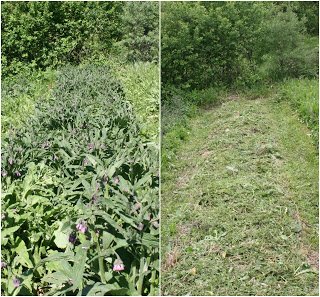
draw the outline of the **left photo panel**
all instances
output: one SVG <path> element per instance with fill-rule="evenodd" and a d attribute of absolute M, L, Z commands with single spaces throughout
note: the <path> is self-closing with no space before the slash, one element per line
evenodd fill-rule
<path fill-rule="evenodd" d="M 19 2 L 3 1 L 1 5 L 1 248 L 1 295 L 10 296 L 74 295 L 83 296 L 124 295 L 159 295 L 159 96 L 159 3 L 150 1 L 103 2 L 65 1 L 25 1 Z"/>

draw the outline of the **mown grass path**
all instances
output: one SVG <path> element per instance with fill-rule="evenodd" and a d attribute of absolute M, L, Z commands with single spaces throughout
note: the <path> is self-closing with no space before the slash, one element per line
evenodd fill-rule
<path fill-rule="evenodd" d="M 218 107 L 205 111 L 191 122 L 190 137 L 180 149 L 171 168 L 162 168 L 162 278 L 161 283 L 163 295 L 317 295 L 318 291 L 318 161 L 317 150 L 312 143 L 308 130 L 286 103 L 278 103 L 271 99 L 247 100 L 243 98 L 231 98 Z"/>

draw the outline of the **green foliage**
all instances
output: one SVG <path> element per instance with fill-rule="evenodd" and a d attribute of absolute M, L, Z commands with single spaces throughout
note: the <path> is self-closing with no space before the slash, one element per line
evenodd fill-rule
<path fill-rule="evenodd" d="M 1 127 L 2 133 L 7 133 L 10 125 L 20 128 L 28 117 L 34 112 L 34 105 L 37 100 L 46 100 L 50 94 L 55 80 L 56 72 L 49 69 L 45 72 L 22 72 L 17 76 L 2 80 L 1 85 L 2 96 L 1 101 L 1 117 L 2 123 Z"/>
<path fill-rule="evenodd" d="M 197 106 L 189 100 L 186 99 L 187 93 L 173 87 L 162 90 L 161 123 L 161 134 L 162 138 L 161 145 L 161 162 L 162 168 L 170 168 L 170 165 L 175 158 L 177 150 L 189 137 L 190 128 L 188 124 L 189 120 L 199 112 L 199 110 Z"/>
<path fill-rule="evenodd" d="M 131 62 L 142 61 L 157 62 L 159 58 L 158 53 L 159 49 L 159 6 L 158 2 L 138 2 L 128 1 L 123 4 L 122 25 L 123 36 L 120 45 L 125 47 L 125 51 L 126 59 Z"/>
<path fill-rule="evenodd" d="M 120 14 L 122 10 L 122 4 L 118 2 L 65 2 L 61 1 L 55 2 L 33 2 L 29 1 L 17 2 L 9 2 L 2 3 L 1 8 L 2 21 L 1 25 L 2 31 L 2 74 L 5 76 L 9 74 L 15 74 L 25 67 L 45 69 L 47 66 L 55 67 L 62 64 L 69 63 L 78 64 L 85 59 L 102 51 L 109 51 L 113 42 L 119 40 L 121 33 L 119 30 L 120 18 Z"/>
<path fill-rule="evenodd" d="M 312 135 L 317 146 L 319 142 L 319 84 L 317 80 L 301 79 L 292 79 L 286 81 L 279 86 L 279 90 L 278 99 L 287 101 L 297 110 L 299 115 L 308 126 L 311 129 Z"/>
<path fill-rule="evenodd" d="M 286 2 L 277 3 L 269 2 L 212 2 L 208 3 L 194 2 L 170 2 L 162 4 L 162 64 L 162 80 L 165 86 L 171 84 L 184 89 L 203 89 L 221 85 L 241 87 L 250 87 L 260 81 L 281 80 L 287 77 L 316 77 L 318 70 L 318 44 L 314 43 L 306 31 L 310 29 L 310 21 L 313 25 L 317 22 L 314 13 L 314 3 L 311 12 L 302 5 L 297 5 Z"/>
<path fill-rule="evenodd" d="M 125 65 L 114 64 L 113 67 L 117 76 L 122 83 L 127 100 L 131 102 L 136 113 L 140 119 L 142 132 L 147 135 L 148 140 L 149 139 L 157 140 L 159 136 L 159 69 L 158 64 L 146 62 L 139 62 L 132 64 L 123 64 Z"/>
<path fill-rule="evenodd" d="M 304 21 L 299 19 L 289 6 L 285 11 L 281 10 L 277 7 L 270 11 L 273 12 L 265 18 L 262 22 L 261 36 L 259 48 L 256 59 L 260 66 L 259 70 L 263 79 L 281 80 L 287 77 L 297 77 L 301 76 L 310 77 L 314 77 L 318 71 L 318 44 L 308 37 L 305 36 L 305 30 Z"/>
<path fill-rule="evenodd" d="M 317 1 L 295 1 L 291 3 L 291 4 L 295 13 L 298 15 L 299 19 L 303 19 L 304 18 L 306 22 L 306 28 L 308 32 L 309 33 L 315 36 L 318 36 L 319 32 L 319 2 Z"/>
<path fill-rule="evenodd" d="M 106 67 L 89 66 L 82 68 L 67 67 L 58 71 L 57 80 L 51 94 L 47 100 L 37 101 L 35 112 L 19 130 L 12 126 L 2 142 L 2 260 L 6 265 L 2 270 L 2 290 L 5 295 L 37 295 L 41 294 L 58 295 L 141 295 L 156 294 L 158 282 L 158 158 L 156 145 L 141 136 L 140 126 L 132 110 L 131 104 L 127 102 L 120 84 Z M 119 273 L 112 270 L 115 265 L 123 262 L 124 270 Z M 20 285 L 14 286 L 14 281 L 20 280 Z"/>

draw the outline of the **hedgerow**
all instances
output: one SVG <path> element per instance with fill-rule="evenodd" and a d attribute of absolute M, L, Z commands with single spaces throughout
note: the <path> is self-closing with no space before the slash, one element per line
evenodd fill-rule
<path fill-rule="evenodd" d="M 2 260 L 2 290 L 5 295 L 118 295 L 156 294 L 158 275 L 158 160 L 156 145 L 141 136 L 140 125 L 124 95 L 120 84 L 106 67 L 87 66 L 83 68 L 66 67 L 58 72 L 57 79 L 50 98 L 37 103 L 34 113 L 21 129 L 10 128 L 2 143 Z"/>

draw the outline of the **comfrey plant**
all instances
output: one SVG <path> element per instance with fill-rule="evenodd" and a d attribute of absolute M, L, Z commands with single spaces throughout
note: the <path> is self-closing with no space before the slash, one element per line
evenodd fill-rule
<path fill-rule="evenodd" d="M 60 71 L 51 100 L 39 102 L 35 114 L 22 129 L 11 134 L 10 138 L 3 139 L 2 156 L 2 207 L 4 218 L 2 222 L 2 290 L 4 295 L 157 295 L 159 269 L 158 264 L 159 247 L 158 212 L 158 153 L 156 144 L 147 141 L 141 136 L 139 124 L 118 83 L 105 67 L 90 67 L 79 69 L 70 67 Z"/>

